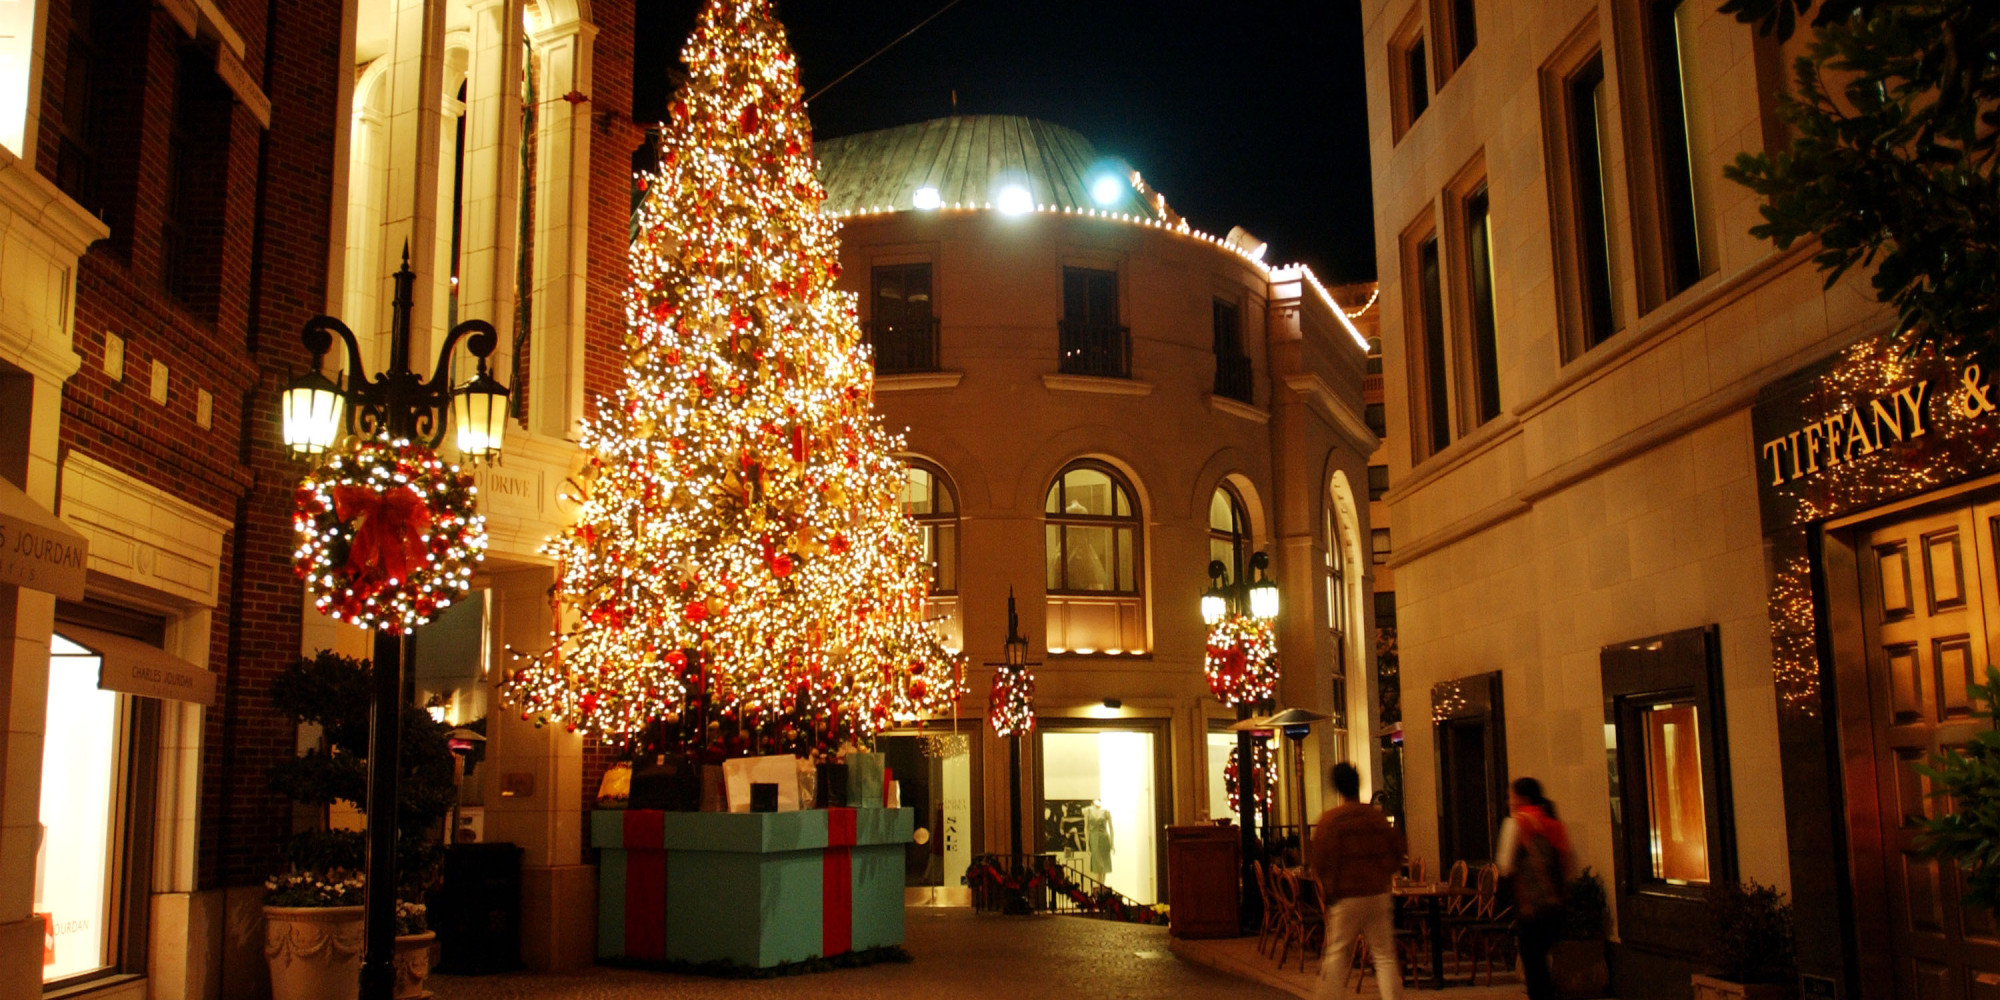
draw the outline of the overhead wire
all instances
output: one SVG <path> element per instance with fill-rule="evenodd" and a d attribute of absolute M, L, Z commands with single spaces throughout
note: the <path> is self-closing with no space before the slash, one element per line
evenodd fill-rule
<path fill-rule="evenodd" d="M 962 0 L 950 0 L 945 5 L 887 44 L 806 98 L 806 103 L 809 104 L 841 82 L 958 4 Z"/>

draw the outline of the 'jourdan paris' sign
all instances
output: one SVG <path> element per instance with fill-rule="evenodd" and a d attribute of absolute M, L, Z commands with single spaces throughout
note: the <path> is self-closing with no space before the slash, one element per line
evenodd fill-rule
<path fill-rule="evenodd" d="M 0 478 L 0 582 L 40 590 L 68 600 L 83 600 L 87 565 L 87 544 L 84 538 L 41 507 L 14 485 Z"/>

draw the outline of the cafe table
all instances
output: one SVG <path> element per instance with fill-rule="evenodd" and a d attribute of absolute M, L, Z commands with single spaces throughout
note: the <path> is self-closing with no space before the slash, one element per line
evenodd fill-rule
<path fill-rule="evenodd" d="M 1422 904 L 1430 943 L 1431 987 L 1440 990 L 1445 987 L 1443 964 L 1444 934 L 1444 910 L 1448 901 L 1477 895 L 1477 889 L 1443 883 L 1403 883 L 1399 882 L 1392 887 L 1392 894 L 1397 899 Z"/>

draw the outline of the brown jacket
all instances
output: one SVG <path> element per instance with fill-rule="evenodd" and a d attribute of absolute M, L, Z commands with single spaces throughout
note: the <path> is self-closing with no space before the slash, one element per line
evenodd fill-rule
<path fill-rule="evenodd" d="M 1393 879 L 1402 866 L 1406 852 L 1405 832 L 1390 824 L 1380 808 L 1354 801 L 1323 812 L 1313 829 L 1310 856 L 1314 875 L 1320 885 L 1324 901 L 1329 904 L 1341 899 L 1389 893 Z"/>

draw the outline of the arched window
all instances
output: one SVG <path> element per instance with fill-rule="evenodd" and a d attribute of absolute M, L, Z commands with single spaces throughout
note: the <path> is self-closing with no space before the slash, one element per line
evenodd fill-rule
<path fill-rule="evenodd" d="M 1225 586 L 1243 578 L 1248 556 L 1249 540 L 1249 526 L 1243 503 L 1233 487 L 1225 482 L 1218 486 L 1212 497 L 1209 515 L 1209 538 L 1211 561 L 1219 562 L 1225 567 L 1221 581 Z"/>
<path fill-rule="evenodd" d="M 956 573 L 958 512 L 954 493 L 948 481 L 936 467 L 912 459 L 908 464 L 902 499 L 903 511 L 918 523 L 923 536 L 926 562 L 931 567 L 929 589 L 931 595 L 951 595 L 956 593 Z"/>
<path fill-rule="evenodd" d="M 1117 473 L 1100 463 L 1078 462 L 1066 469 L 1051 486 L 1045 501 L 1047 588 L 1050 593 L 1095 594 L 1137 594 L 1140 559 L 1140 518 L 1129 487 Z"/>
<path fill-rule="evenodd" d="M 1325 531 L 1326 598 L 1329 625 L 1336 638 L 1336 644 L 1344 649 L 1343 641 L 1348 631 L 1348 605 L 1345 576 L 1345 546 L 1338 526 L 1334 503 L 1330 501 L 1326 504 Z"/>

